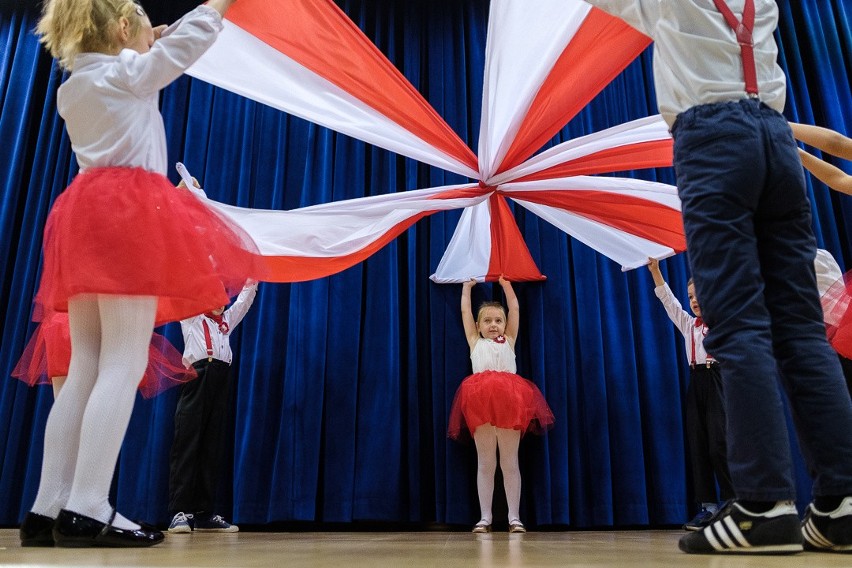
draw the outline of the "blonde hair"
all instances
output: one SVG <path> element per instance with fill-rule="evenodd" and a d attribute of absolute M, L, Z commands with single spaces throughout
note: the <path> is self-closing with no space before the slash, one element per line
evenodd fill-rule
<path fill-rule="evenodd" d="M 476 322 L 479 323 L 481 315 L 484 310 L 488 308 L 495 308 L 500 309 L 503 313 L 503 317 L 506 318 L 507 316 L 506 310 L 504 306 L 500 302 L 494 301 L 488 301 L 482 303 L 479 307 L 477 311 Z"/>
<path fill-rule="evenodd" d="M 36 33 L 45 47 L 64 69 L 72 69 L 73 61 L 76 55 L 87 52 L 114 53 L 121 47 L 117 37 L 120 17 L 125 17 L 129 21 L 131 38 L 140 32 L 144 11 L 139 4 L 131 0 L 46 0 L 41 17 L 36 28 Z"/>

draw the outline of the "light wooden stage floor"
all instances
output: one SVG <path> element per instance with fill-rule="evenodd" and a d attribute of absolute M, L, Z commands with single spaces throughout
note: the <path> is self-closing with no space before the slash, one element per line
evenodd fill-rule
<path fill-rule="evenodd" d="M 852 556 L 821 553 L 802 553 L 792 556 L 690 556 L 677 551 L 677 540 L 684 533 L 677 531 L 534 532 L 521 535 L 502 533 L 482 535 L 460 532 L 245 532 L 230 534 L 209 534 L 167 535 L 165 543 L 149 549 L 84 549 L 20 548 L 17 529 L 1 529 L 0 534 L 0 566 L 127 567 L 305 567 L 359 568 L 550 567 L 695 567 L 730 568 L 787 567 L 847 567 L 852 565 Z"/>

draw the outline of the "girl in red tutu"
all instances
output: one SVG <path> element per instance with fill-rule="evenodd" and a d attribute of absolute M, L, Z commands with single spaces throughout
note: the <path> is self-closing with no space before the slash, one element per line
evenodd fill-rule
<path fill-rule="evenodd" d="M 492 505 L 498 448 L 508 506 L 509 532 L 526 532 L 519 518 L 521 480 L 518 459 L 518 449 L 521 436 L 528 431 L 540 432 L 552 426 L 554 417 L 541 392 L 532 382 L 517 375 L 514 348 L 519 326 L 519 304 L 510 282 L 501 276 L 499 280 L 509 307 L 508 318 L 504 307 L 498 302 L 486 302 L 480 306 L 475 321 L 471 308 L 471 289 L 477 282 L 473 279 L 464 283 L 461 298 L 462 321 L 470 349 L 473 374 L 463 380 L 455 396 L 449 419 L 448 435 L 456 440 L 465 428 L 472 433 L 476 445 L 478 460 L 477 483 L 482 519 L 472 528 L 475 533 L 490 533 L 492 521 Z"/>
<path fill-rule="evenodd" d="M 31 386 L 38 384 L 52 384 L 55 399 L 66 380 L 71 356 L 71 346 L 68 313 L 54 312 L 43 319 L 34 332 L 11 375 Z M 171 387 L 183 384 L 197 376 L 195 370 L 184 367 L 181 353 L 176 350 L 166 338 L 157 333 L 153 333 L 148 350 L 148 365 L 138 385 L 139 392 L 146 398 L 150 398 Z"/>
<path fill-rule="evenodd" d="M 67 380 L 54 404 L 46 425 L 42 471 L 37 496 L 20 529 L 23 546 L 147 546 L 163 541 L 163 533 L 123 518 L 109 503 L 108 496 L 117 457 L 131 415 L 137 385 L 148 364 L 148 347 L 155 324 L 178 320 L 227 304 L 230 291 L 236 294 L 247 277 L 263 278 L 250 241 L 216 216 L 188 192 L 176 191 L 165 176 L 167 155 L 163 121 L 158 108 L 159 91 L 179 76 L 211 46 L 222 26 L 222 16 L 234 0 L 212 0 L 187 14 L 176 25 L 154 29 L 142 7 L 131 0 L 46 0 L 37 30 L 43 44 L 70 74 L 57 93 L 57 108 L 65 123 L 81 172 L 54 204 L 45 227 L 43 276 L 36 299 L 36 320 L 52 312 L 68 312 L 72 348 Z"/>

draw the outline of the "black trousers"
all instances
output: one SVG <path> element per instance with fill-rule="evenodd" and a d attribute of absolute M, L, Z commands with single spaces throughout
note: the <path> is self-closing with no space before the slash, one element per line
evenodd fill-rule
<path fill-rule="evenodd" d="M 841 355 L 838 355 L 843 373 L 850 396 L 852 396 L 852 360 L 846 358 Z"/>
<path fill-rule="evenodd" d="M 205 359 L 192 364 L 198 374 L 198 378 L 184 385 L 176 408 L 174 439 L 170 454 L 169 497 L 169 509 L 171 514 L 178 512 L 194 513 L 199 512 L 213 512 L 219 472 L 222 466 L 222 445 L 224 432 L 223 428 L 227 415 L 230 372 L 230 366 L 226 363 L 215 359 L 209 362 Z"/>
<path fill-rule="evenodd" d="M 701 503 L 713 503 L 734 498 L 734 491 L 727 460 L 726 423 L 722 381 L 718 366 L 695 365 L 690 371 L 690 382 L 687 389 L 686 402 L 686 418 L 688 451 L 696 500 Z M 720 490 L 717 498 L 717 482 Z"/>

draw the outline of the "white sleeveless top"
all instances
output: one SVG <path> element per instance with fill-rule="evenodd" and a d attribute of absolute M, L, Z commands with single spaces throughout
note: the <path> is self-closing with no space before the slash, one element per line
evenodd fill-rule
<path fill-rule="evenodd" d="M 492 340 L 483 338 L 479 338 L 470 355 L 473 372 L 476 373 L 489 370 L 516 373 L 517 371 L 515 354 L 511 345 L 508 340 L 502 343 L 498 343 Z"/>

